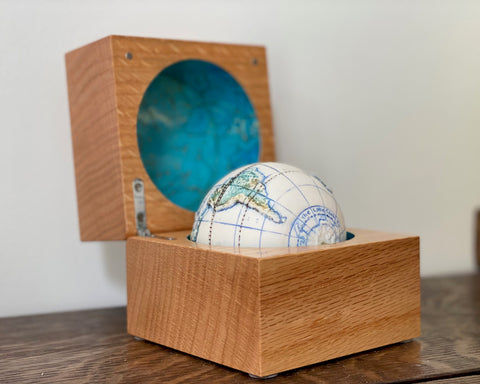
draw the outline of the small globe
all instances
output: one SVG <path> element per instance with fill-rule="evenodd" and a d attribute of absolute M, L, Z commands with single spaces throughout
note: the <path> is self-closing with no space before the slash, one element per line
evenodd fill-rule
<path fill-rule="evenodd" d="M 338 242 L 346 240 L 346 230 L 342 212 L 331 191 L 318 177 L 310 175 L 295 167 L 280 163 L 269 162 L 250 164 L 231 172 L 219 181 L 207 194 L 196 213 L 190 240 L 203 244 L 234 247 L 277 247 L 318 245 Z"/>

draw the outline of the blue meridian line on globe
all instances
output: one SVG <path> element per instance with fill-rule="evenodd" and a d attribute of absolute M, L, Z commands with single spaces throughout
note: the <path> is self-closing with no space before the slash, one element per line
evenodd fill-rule
<path fill-rule="evenodd" d="M 285 207 L 279 202 L 274 200 L 267 195 L 257 190 L 258 186 L 262 186 L 266 193 L 268 188 L 267 185 L 269 181 L 268 179 L 272 174 L 267 176 L 257 168 L 251 171 L 253 179 L 255 183 L 252 188 L 245 187 L 244 185 L 235 183 L 234 179 L 232 185 L 242 190 L 245 200 L 238 200 L 232 205 L 218 209 L 220 207 L 216 207 L 216 211 L 227 210 L 239 204 L 241 205 L 239 212 L 237 216 L 236 224 L 228 223 L 224 223 L 222 224 L 233 226 L 235 227 L 234 240 L 236 237 L 238 228 L 240 227 L 239 220 L 242 213 L 245 209 L 249 209 L 248 203 L 251 199 L 252 194 L 262 196 L 266 201 L 269 209 L 277 213 L 275 205 L 283 208 L 291 213 L 293 217 L 297 216 L 289 209 Z M 304 221 L 301 217 L 297 217 L 297 224 L 304 230 L 299 232 L 299 234 L 303 233 L 307 234 L 312 232 L 312 231 L 321 224 L 318 224 L 311 227 L 306 222 L 310 220 L 308 217 Z M 281 197 L 295 189 L 299 190 L 299 188 L 305 186 L 312 187 L 319 191 L 323 188 L 312 179 L 313 184 L 309 183 L 305 184 L 296 185 L 290 180 L 293 187 L 290 188 L 281 195 Z M 273 231 L 267 231 L 264 229 L 266 222 L 267 216 L 256 210 L 260 215 L 264 216 L 264 219 L 261 228 L 255 228 L 246 226 L 242 226 L 247 229 L 251 229 L 260 232 L 259 241 L 259 246 L 261 246 L 262 238 L 262 230 L 266 233 L 277 233 Z M 300 240 L 300 237 L 290 233 L 286 236 L 293 241 L 296 239 Z M 278 173 L 274 176 L 282 175 L 279 171 L 272 167 L 267 167 Z M 202 215 L 203 216 L 209 208 L 213 209 L 211 206 L 207 206 Z M 221 188 L 228 180 L 223 184 L 219 183 L 217 188 Z M 322 195 L 320 195 L 323 205 L 325 205 Z M 201 222 L 207 222 L 209 221 L 203 220 Z M 242 170 L 239 175 L 245 170 Z M 285 174 L 282 174 L 288 179 Z"/>
<path fill-rule="evenodd" d="M 296 187 L 296 188 L 303 197 L 309 206 L 311 205 L 307 198 L 294 182 L 287 176 L 286 177 L 286 172 L 281 172 L 274 168 L 266 164 L 263 165 L 279 173 L 279 175 L 281 175 L 285 177 L 292 185 Z M 294 172 L 299 172 L 297 171 L 291 171 Z"/>
<path fill-rule="evenodd" d="M 315 182 L 314 181 L 314 186 L 322 202 L 322 206 L 325 206 L 325 202 L 323 196 L 324 195 L 320 192 L 320 188 L 319 186 L 315 184 Z M 323 186 L 325 184 L 318 178 L 315 177 L 317 176 L 311 176 L 311 179 L 315 180 L 315 178 L 320 181 Z M 335 213 L 336 215 L 336 212 Z M 313 231 L 313 228 L 312 229 Z"/>
<path fill-rule="evenodd" d="M 258 194 L 262 197 L 263 197 L 270 202 L 272 202 L 277 205 L 281 208 L 287 211 L 293 215 L 295 215 L 296 214 L 285 206 L 279 203 L 266 195 L 259 193 Z M 245 204 L 239 202 L 239 203 L 236 204 L 223 209 L 217 209 L 216 211 L 218 212 L 234 208 L 237 204 L 239 204 L 245 206 Z M 212 209 L 212 207 L 210 205 L 208 209 Z M 293 187 L 290 189 L 294 189 Z M 270 207 L 272 210 L 274 209 Z M 253 208 L 248 208 L 251 209 Z"/>
<path fill-rule="evenodd" d="M 266 218 L 264 218 L 261 228 L 259 238 L 259 248 L 261 248 L 262 239 L 263 237 L 263 233 L 269 232 L 270 233 L 269 231 L 265 231 L 264 229 L 266 221 Z M 270 174 L 265 176 L 265 185 L 273 179 L 266 180 L 268 178 L 273 175 L 273 178 L 274 178 L 279 175 L 278 174 L 272 173 Z M 271 200 L 272 200 L 274 204 L 278 203 L 268 197 L 267 198 Z M 292 213 L 292 212 L 285 207 L 285 209 Z M 278 205 L 282 206 L 279 204 L 278 204 Z"/>
<path fill-rule="evenodd" d="M 316 184 L 310 184 L 306 183 L 308 184 L 302 184 L 298 186 L 303 187 L 303 186 L 308 187 L 314 187 L 318 189 L 318 190 L 322 190 L 326 192 L 333 198 L 333 195 L 329 192 L 328 191 L 328 190 Z"/>
<path fill-rule="evenodd" d="M 326 185 L 327 184 L 322 181 L 324 180 L 321 180 L 318 176 L 314 175 L 312 175 L 312 177 L 319 181 L 324 188 L 331 194 L 333 195 L 333 191 Z"/>
<path fill-rule="evenodd" d="M 317 184 L 305 184 L 300 186 L 314 186 L 319 189 L 324 191 L 331 195 L 333 198 L 333 195 L 328 188 L 326 188 Z M 314 177 L 315 179 L 315 176 L 311 176 Z"/>
<path fill-rule="evenodd" d="M 322 202 L 322 206 L 325 207 L 326 207 L 324 199 L 322 194 L 318 185 L 314 184 L 313 185 L 309 184 L 306 184 L 301 186 L 311 186 L 315 187 L 316 191 L 317 191 Z M 313 226 L 308 233 L 310 233 L 320 224 L 316 224 L 318 225 Z M 306 225 L 306 221 L 305 223 L 304 227 Z M 335 215 L 336 217 L 336 212 Z M 322 183 L 323 185 L 323 182 Z"/>
<path fill-rule="evenodd" d="M 284 207 L 283 205 L 279 203 L 279 200 L 286 195 L 291 191 L 295 189 L 297 189 L 293 186 L 283 192 L 276 200 L 271 200 L 276 204 L 281 205 L 279 206 Z M 286 208 L 284 209 L 286 209 L 291 213 L 294 218 L 298 215 L 297 214 L 290 210 Z"/>
<path fill-rule="evenodd" d="M 198 232 L 201 222 L 210 222 L 210 233 L 214 222 L 216 212 L 215 207 L 209 205 L 210 198 L 213 192 L 206 195 L 203 199 L 198 210 L 196 211 L 195 216 L 194 225 L 192 229 L 192 240 L 196 242 L 198 236 Z M 230 177 L 232 178 L 228 179 L 223 183 L 218 183 L 212 190 L 216 191 L 220 188 L 228 188 L 228 184 L 232 184 L 234 177 Z M 203 218 L 210 208 L 212 209 L 212 218 L 208 221 L 204 221 Z M 250 166 L 246 166 L 244 170 L 251 168 L 251 164 Z M 220 198 L 225 191 L 219 196 Z M 242 173 L 240 172 L 236 176 Z"/>
<path fill-rule="evenodd" d="M 334 195 L 333 196 L 333 191 L 329 188 L 326 185 L 321 179 L 316 176 L 312 175 L 312 177 L 320 181 L 320 182 L 325 188 L 322 187 L 317 185 L 318 188 L 325 190 L 326 187 L 326 191 L 329 192 L 329 193 L 331 197 L 335 202 L 335 215 L 339 216 L 338 215 L 338 209 L 339 205 Z M 323 199 L 322 200 L 323 202 Z"/>
<path fill-rule="evenodd" d="M 333 191 L 318 177 L 314 175 L 312 175 L 312 177 L 320 182 L 322 186 L 320 187 L 319 185 L 318 187 L 325 190 L 329 193 L 331 197 L 335 202 L 335 215 L 338 216 L 338 208 L 339 206 L 337 201 L 334 195 L 333 196 Z M 323 202 L 323 199 L 322 200 Z"/>
<path fill-rule="evenodd" d="M 227 191 L 227 190 L 242 173 L 252 168 L 254 165 L 248 165 L 234 176 L 227 180 L 218 188 L 213 191 L 208 197 L 206 206 L 204 210 L 203 216 L 208 209 L 209 205 L 211 199 L 213 199 L 212 195 L 214 195 L 217 191 L 221 190 L 221 193 L 219 194 L 211 207 L 212 209 L 212 216 L 210 220 L 209 244 L 211 244 L 211 240 L 213 224 L 215 221 L 215 215 L 217 211 L 217 207 L 216 204 L 220 198 L 221 200 L 223 196 Z"/>
<path fill-rule="evenodd" d="M 235 227 L 233 239 L 234 239 L 234 246 L 235 244 L 235 240 L 237 237 L 237 229 L 244 227 L 242 223 L 240 226 L 238 222 L 242 214 L 242 210 L 245 209 L 245 210 L 252 209 L 248 206 L 248 202 L 247 204 L 240 203 L 241 207 L 240 207 L 238 215 L 237 214 L 237 219 Z M 263 215 L 259 212 L 257 213 L 261 214 L 264 218 L 265 221 L 268 218 L 264 215 Z M 249 192 L 257 192 L 258 191 L 253 190 L 249 190 Z M 256 169 L 258 173 L 262 174 L 263 175 L 258 169 Z M 250 195 L 250 193 L 247 195 L 247 199 Z M 276 210 L 275 212 L 280 216 L 280 215 Z M 240 245 L 240 237 L 239 240 L 239 244 L 237 245 Z M 234 206 L 230 207 L 233 208 L 233 207 Z M 262 183 L 263 185 L 263 180 Z"/>
<path fill-rule="evenodd" d="M 238 226 L 234 223 L 225 222 L 214 220 L 215 225 L 216 224 L 232 226 Z M 265 233 L 269 233 L 273 234 L 280 235 L 287 237 L 289 237 L 289 235 L 284 233 L 268 230 L 264 230 Z M 248 226 L 243 226 L 243 228 L 258 231 L 262 231 L 262 229 Z M 208 223 L 211 221 L 209 220 L 199 220 L 204 223 Z M 294 238 L 296 238 L 296 236 L 291 236 Z"/>
<path fill-rule="evenodd" d="M 276 202 L 267 195 L 260 192 L 255 189 L 260 184 L 264 189 L 267 194 L 267 188 L 264 182 L 266 176 L 256 167 L 252 172 L 251 168 L 256 164 L 251 164 L 253 165 L 241 171 L 238 175 L 231 178 L 214 190 L 210 195 L 211 196 L 215 194 L 220 189 L 229 183 L 221 197 L 227 192 L 228 188 L 237 188 L 243 190 L 249 193 L 243 193 L 243 195 L 247 197 L 251 196 L 251 192 L 254 191 L 253 196 L 258 196 L 266 200 L 268 208 L 279 218 L 279 223 L 285 222 L 286 217 L 281 215 L 272 205 L 272 201 L 275 205 Z M 229 202 L 235 197 L 240 195 L 238 192 L 237 194 L 228 199 L 223 205 L 217 205 L 219 197 L 210 205 L 210 201 L 212 198 L 209 198 L 205 210 L 209 209 L 209 207 L 217 212 L 224 211 L 232 208 L 239 204 L 245 206 L 249 209 L 253 209 L 253 210 L 275 222 L 277 222 L 267 215 L 269 214 L 263 212 L 255 207 L 261 206 L 257 201 L 250 198 L 245 201 L 237 200 L 233 200 L 233 205 Z M 235 184 L 235 181 L 246 175 L 247 171 L 254 174 L 254 176 L 258 176 L 259 181 L 254 185 L 253 189 L 250 189 L 240 184 Z M 281 207 L 283 208 L 293 214 L 287 207 Z M 256 205 L 249 205 L 252 200 Z"/>
<path fill-rule="evenodd" d="M 281 222 L 285 222 L 286 218 L 287 217 L 283 216 L 277 211 L 273 208 L 272 203 L 272 201 L 275 205 L 275 201 L 268 196 L 267 185 L 266 184 L 267 177 L 271 177 L 266 175 L 257 168 L 256 167 L 255 170 L 258 174 L 262 176 L 263 178 L 261 182 L 264 188 L 265 194 L 263 197 L 267 200 L 267 204 L 268 206 L 272 211 L 277 213 L 281 219 Z M 256 194 L 262 195 L 260 191 L 256 191 Z M 287 211 L 286 207 L 284 207 Z"/>
<path fill-rule="evenodd" d="M 237 216 L 236 221 L 234 232 L 233 241 L 233 246 L 235 246 L 235 243 L 237 235 L 237 231 L 239 224 L 240 217 L 242 212 L 242 207 L 240 207 L 239 212 Z M 231 207 L 232 209 L 235 205 Z"/>
<path fill-rule="evenodd" d="M 300 187 L 303 186 L 311 186 L 316 187 L 323 190 L 328 193 L 331 194 L 330 190 L 328 188 L 326 189 L 321 186 L 317 184 L 301 184 Z M 266 180 L 267 184 L 269 182 L 268 178 L 272 175 L 277 176 L 283 175 L 280 171 L 276 170 L 272 167 L 270 166 L 269 168 L 278 172 L 278 174 L 273 173 L 268 175 L 265 175 L 265 177 L 264 181 Z M 224 183 L 220 183 L 220 182 L 216 184 L 211 187 L 211 190 L 218 189 L 216 188 L 220 187 L 226 183 L 229 179 L 227 179 Z M 275 202 L 277 202 L 267 196 L 263 196 Z M 296 188 L 295 187 L 291 187 L 288 191 L 289 191 Z M 252 168 L 245 168 L 245 170 L 242 170 L 242 172 L 246 170 Z M 284 193 L 280 196 L 282 196 L 286 193 Z M 290 213 L 294 213 L 291 210 Z M 312 176 L 315 177 L 316 179 L 316 176 Z"/>
<path fill-rule="evenodd" d="M 312 184 L 306 183 L 308 184 L 298 184 L 299 187 L 314 187 L 318 190 L 322 190 L 329 193 L 330 196 L 334 199 L 335 199 L 334 197 L 328 189 L 323 188 L 323 187 L 316 184 Z M 319 191 L 319 194 L 321 198 L 323 203 L 324 203 L 323 197 L 321 193 Z M 293 188 L 294 187 L 290 188 L 293 189 Z M 312 177 L 314 177 L 313 175 Z"/>
<path fill-rule="evenodd" d="M 264 218 L 260 232 L 259 241 L 259 248 L 261 248 L 262 237 L 264 232 L 268 232 L 264 230 L 264 227 L 266 222 L 266 218 Z"/>
<path fill-rule="evenodd" d="M 274 200 L 270 199 L 273 203 L 278 205 L 291 213 L 294 218 L 296 217 L 296 216 L 293 211 L 290 210 L 281 204 L 279 201 L 283 196 L 288 194 L 292 190 L 296 189 L 296 185 L 294 184 L 291 188 L 287 189 L 280 197 Z M 269 168 L 275 171 L 266 177 L 267 178 L 273 175 L 276 177 L 280 175 L 283 175 L 283 173 L 276 169 L 270 166 Z M 299 187 L 307 186 L 311 186 L 317 188 L 318 191 L 319 187 L 317 184 L 301 184 L 303 185 L 299 185 Z M 266 219 L 263 220 L 261 231 L 262 229 L 263 232 L 266 221 Z M 263 234 L 260 234 L 259 241 L 259 247 L 261 247 L 262 235 Z M 313 228 L 310 228 L 304 221 L 304 227 L 309 228 L 307 229 L 313 230 Z M 266 180 L 265 185 L 270 181 L 271 180 Z M 322 201 L 324 205 L 323 197 Z"/>
<path fill-rule="evenodd" d="M 266 175 L 263 181 L 265 186 L 274 179 L 279 176 L 280 172 L 272 167 L 267 167 L 271 170 L 274 170 L 270 174 Z M 267 219 L 265 216 L 261 227 L 259 238 L 259 247 L 260 249 L 262 245 L 263 233 L 265 232 L 269 232 L 264 229 Z M 269 202 L 269 207 L 271 202 L 274 206 L 276 204 L 278 205 L 286 210 L 294 216 L 294 214 L 291 210 L 286 207 L 285 207 L 276 200 L 271 199 L 271 198 L 267 196 L 264 198 L 267 198 Z M 274 209 L 272 205 L 271 207 L 273 209 Z"/>
<path fill-rule="evenodd" d="M 313 187 L 317 189 L 317 191 L 319 190 L 323 190 L 329 193 L 331 196 L 335 201 L 336 203 L 336 200 L 329 190 L 325 190 L 323 187 L 316 184 L 312 184 L 306 183 L 308 184 L 299 184 L 298 187 Z M 286 195 L 292 190 L 296 188 L 296 186 L 292 186 L 292 187 L 288 189 L 278 197 L 274 202 L 280 205 L 279 201 L 282 197 Z M 322 201 L 323 205 L 324 206 L 325 206 L 325 202 L 321 193 L 319 191 L 319 195 Z M 337 208 L 338 204 L 335 205 L 335 211 L 336 209 L 335 215 L 337 215 Z M 294 217 L 296 217 L 294 213 L 290 211 Z M 317 177 L 313 176 L 311 177 L 313 177 Z"/>
<path fill-rule="evenodd" d="M 237 222 L 238 225 L 238 219 L 242 215 L 242 211 L 245 210 L 243 214 L 242 220 L 240 226 L 236 226 L 235 228 L 234 245 L 235 243 L 237 228 L 239 231 L 238 238 L 238 242 L 237 246 L 240 247 L 240 244 L 241 232 L 243 228 L 247 228 L 244 224 L 245 216 L 247 213 L 248 209 L 250 209 L 249 202 L 254 198 L 257 193 L 258 192 L 254 189 L 256 188 L 258 184 L 262 184 L 264 187 L 266 192 L 266 187 L 263 183 L 263 179 L 262 182 L 256 184 L 253 190 L 249 191 L 254 193 L 249 193 L 247 196 L 248 201 L 244 205 L 242 202 L 242 207 L 240 207 Z M 267 206 L 271 209 L 278 214 L 282 221 L 282 216 L 276 211 L 271 208 L 269 203 L 267 201 Z M 257 168 L 257 172 L 261 174 L 261 173 Z M 262 215 L 265 219 L 266 219 L 266 215 Z M 261 232 L 260 234 L 259 238 L 261 236 Z M 252 196 L 251 198 L 249 197 Z"/>

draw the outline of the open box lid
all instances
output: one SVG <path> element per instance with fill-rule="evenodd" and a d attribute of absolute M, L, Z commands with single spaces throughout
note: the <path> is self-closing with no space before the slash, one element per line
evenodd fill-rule
<path fill-rule="evenodd" d="M 147 226 L 152 233 L 158 233 L 190 229 L 199 200 L 218 179 L 239 166 L 256 161 L 273 161 L 275 156 L 265 52 L 264 47 L 191 42 L 119 36 L 110 36 L 68 53 L 66 57 L 67 76 L 81 240 L 121 240 L 137 234 L 133 189 L 134 180 L 141 179 L 144 184 Z"/>

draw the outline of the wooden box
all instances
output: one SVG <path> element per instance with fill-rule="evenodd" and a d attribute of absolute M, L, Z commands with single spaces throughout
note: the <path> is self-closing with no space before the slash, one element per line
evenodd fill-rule
<path fill-rule="evenodd" d="M 79 212 L 82 240 L 102 240 L 127 239 L 127 327 L 130 334 L 261 377 L 410 339 L 420 335 L 419 237 L 349 228 L 354 237 L 338 244 L 298 248 L 241 248 L 211 247 L 194 243 L 187 238 L 193 222 L 193 213 L 175 204 L 160 191 L 144 167 L 136 138 L 138 126 L 137 118 L 144 94 L 155 77 L 172 63 L 194 59 L 214 63 L 231 74 L 245 91 L 255 110 L 260 129 L 259 161 L 274 160 L 273 134 L 270 111 L 265 51 L 260 47 L 175 41 L 112 36 L 69 53 L 66 57 Z M 132 188 L 140 178 L 144 184 L 138 191 Z M 147 227 L 155 236 L 136 236 L 137 232 L 148 235 Z"/>

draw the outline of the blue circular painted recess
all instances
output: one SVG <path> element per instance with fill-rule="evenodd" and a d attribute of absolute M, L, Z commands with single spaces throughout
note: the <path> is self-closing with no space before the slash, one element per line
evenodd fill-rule
<path fill-rule="evenodd" d="M 192 211 L 196 211 L 204 197 L 217 180 L 236 168 L 259 161 L 260 142 L 259 125 L 254 109 L 245 92 L 236 80 L 223 69 L 211 63 L 198 60 L 184 60 L 176 63 L 166 68 L 157 75 L 146 90 L 139 108 L 137 123 L 137 138 L 141 159 L 149 177 L 166 198 L 181 207 Z"/>

